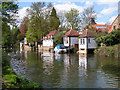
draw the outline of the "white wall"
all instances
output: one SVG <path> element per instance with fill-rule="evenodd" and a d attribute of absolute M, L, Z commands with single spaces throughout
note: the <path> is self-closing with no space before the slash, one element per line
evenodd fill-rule
<path fill-rule="evenodd" d="M 69 45 L 69 37 L 65 37 L 64 36 L 63 41 L 64 46 L 68 47 Z"/>
<path fill-rule="evenodd" d="M 92 49 L 97 48 L 97 45 L 95 40 L 93 39 L 95 38 L 89 38 L 90 40 L 90 44 L 87 39 L 88 38 L 79 38 L 79 49 L 87 49 L 87 41 L 88 43 L 88 49 Z M 84 39 L 85 40 L 85 44 L 81 44 L 81 39 Z"/>
<path fill-rule="evenodd" d="M 86 49 L 87 47 L 87 38 L 79 38 L 79 49 Z M 86 43 L 82 44 L 81 43 L 81 39 L 84 39 L 84 41 Z"/>
<path fill-rule="evenodd" d="M 53 46 L 53 39 L 49 39 L 47 40 L 43 40 L 43 46 L 49 46 L 47 47 L 52 46 Z"/>

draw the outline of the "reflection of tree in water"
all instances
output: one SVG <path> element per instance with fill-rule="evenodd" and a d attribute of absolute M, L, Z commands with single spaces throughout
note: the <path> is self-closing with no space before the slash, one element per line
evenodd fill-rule
<path fill-rule="evenodd" d="M 119 62 L 117 58 L 101 57 L 96 57 L 99 63 L 99 66 L 104 72 L 106 74 L 110 77 L 111 74 L 112 76 L 114 81 L 117 81 L 117 83 L 115 83 L 119 86 L 117 87 L 120 87 L 120 63 L 119 65 L 120 61 Z M 113 84 L 115 84 L 114 82 Z M 113 76 L 114 76 L 114 77 L 113 78 Z M 111 79 L 112 79 L 112 78 L 111 77 Z M 111 83 L 112 83 L 112 82 L 111 81 Z"/>
<path fill-rule="evenodd" d="M 120 77 L 120 66 L 115 65 L 111 64 L 107 64 L 102 67 L 102 68 L 105 73 L 109 73 L 117 76 Z"/>

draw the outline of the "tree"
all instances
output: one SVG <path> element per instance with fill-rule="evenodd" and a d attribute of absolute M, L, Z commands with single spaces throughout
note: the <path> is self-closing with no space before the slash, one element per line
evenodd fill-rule
<path fill-rule="evenodd" d="M 58 12 L 58 17 L 60 21 L 59 30 L 62 31 L 66 29 L 64 24 L 65 20 L 65 11 L 62 11 Z"/>
<path fill-rule="evenodd" d="M 94 6 L 90 7 L 89 7 L 85 9 L 84 10 L 81 15 L 82 19 L 82 23 L 85 28 L 86 26 L 87 25 L 92 24 L 96 24 L 95 20 L 96 18 L 96 14 L 94 8 Z"/>
<path fill-rule="evenodd" d="M 13 2 L 2 2 L 2 22 L 7 23 L 8 25 L 8 23 L 12 25 L 16 25 L 15 24 L 16 19 L 14 18 L 17 13 L 18 9 L 18 5 Z"/>
<path fill-rule="evenodd" d="M 35 41 L 39 39 L 40 39 L 45 35 L 47 34 L 45 33 L 48 33 L 49 22 L 49 18 L 50 12 L 52 6 L 50 2 L 46 8 L 46 6 L 45 2 L 38 2 L 36 3 L 32 3 L 31 9 L 28 10 L 29 14 L 28 16 L 30 17 L 29 22 L 29 26 L 27 31 L 26 36 L 29 42 L 32 41 L 36 42 Z"/>
<path fill-rule="evenodd" d="M 55 47 L 57 44 L 63 44 L 63 37 L 65 33 L 61 32 L 60 32 L 54 36 L 54 41 L 53 42 Z"/>
<path fill-rule="evenodd" d="M 20 25 L 19 29 L 22 34 L 25 35 L 28 29 L 28 24 L 29 20 L 28 17 L 24 17 L 23 20 Z"/>
<path fill-rule="evenodd" d="M 60 21 L 58 17 L 57 16 L 55 8 L 53 6 L 52 11 L 50 17 L 49 21 L 50 19 L 49 24 L 49 29 L 50 31 L 54 30 L 58 30 L 59 24 L 60 26 Z"/>
<path fill-rule="evenodd" d="M 65 14 L 66 20 L 66 22 L 68 22 L 71 28 L 77 31 L 80 29 L 80 25 L 81 19 L 80 21 L 79 11 L 76 9 L 72 9 L 67 13 Z"/>
<path fill-rule="evenodd" d="M 10 25 L 15 25 L 16 18 L 15 20 L 14 16 L 15 18 L 15 14 L 17 14 L 18 9 L 18 5 L 13 2 L 2 2 L 2 12 L 1 10 L 2 14 L 2 47 L 11 47 L 12 42 L 11 41 L 12 34 L 10 33 L 12 33 L 10 29 Z"/>

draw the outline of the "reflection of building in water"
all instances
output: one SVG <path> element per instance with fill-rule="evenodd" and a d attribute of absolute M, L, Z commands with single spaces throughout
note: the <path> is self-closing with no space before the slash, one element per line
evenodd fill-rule
<path fill-rule="evenodd" d="M 54 61 L 53 53 L 47 52 L 43 52 L 43 54 L 41 55 L 43 62 L 43 64 L 44 72 L 42 72 L 48 75 L 52 74 L 53 68 L 53 59 Z"/>
<path fill-rule="evenodd" d="M 61 54 L 55 53 L 55 59 L 59 62 L 61 62 Z"/>
<path fill-rule="evenodd" d="M 87 69 L 87 55 L 85 54 L 79 54 L 79 68 Z"/>
<path fill-rule="evenodd" d="M 24 51 L 25 58 L 27 61 L 27 52 L 29 51 Z"/>
<path fill-rule="evenodd" d="M 68 54 L 64 54 L 64 60 L 63 58 L 64 62 L 65 71 L 68 72 L 68 71 L 70 68 L 69 69 L 70 65 L 70 58 Z"/>
<path fill-rule="evenodd" d="M 67 73 L 69 66 L 70 68 L 70 56 L 67 54 L 55 54 L 55 58 L 58 62 L 62 62 L 63 59 L 64 65 L 64 69 Z"/>
<path fill-rule="evenodd" d="M 86 64 L 88 64 L 87 59 L 87 55 L 85 54 L 79 54 L 79 76 L 82 77 L 80 76 L 84 77 L 82 76 L 87 76 L 87 69 L 88 65 Z"/>

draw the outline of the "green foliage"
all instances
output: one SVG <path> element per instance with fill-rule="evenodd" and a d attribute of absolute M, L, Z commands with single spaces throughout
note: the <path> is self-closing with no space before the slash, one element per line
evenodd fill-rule
<path fill-rule="evenodd" d="M 50 31 L 54 30 L 58 30 L 59 24 L 60 26 L 60 21 L 58 17 L 57 16 L 55 8 L 53 7 L 50 17 L 49 21 L 50 19 L 49 24 L 49 29 Z"/>
<path fill-rule="evenodd" d="M 120 49 L 120 44 L 115 44 L 117 45 L 109 46 L 99 47 L 99 48 L 94 50 L 94 53 L 97 55 L 107 57 L 112 57 L 119 58 L 120 54 L 119 47 Z"/>
<path fill-rule="evenodd" d="M 2 73 L 3 75 L 9 73 L 9 70 L 8 70 L 10 66 L 10 60 L 7 58 L 9 58 L 7 54 L 8 53 L 6 53 L 2 51 Z"/>
<path fill-rule="evenodd" d="M 67 13 L 65 15 L 67 23 L 68 21 L 69 23 L 71 28 L 75 30 L 79 30 L 80 28 L 80 23 L 81 21 L 79 15 L 79 11 L 76 9 L 72 9 Z"/>
<path fill-rule="evenodd" d="M 63 37 L 65 33 L 61 32 L 60 32 L 54 36 L 54 41 L 53 42 L 55 47 L 57 44 L 63 44 Z"/>
<path fill-rule="evenodd" d="M 14 21 L 17 20 L 13 18 L 16 13 L 17 13 L 18 5 L 13 2 L 2 2 L 2 22 L 14 24 Z M 13 13 L 13 15 L 9 14 L 12 13 Z"/>
<path fill-rule="evenodd" d="M 28 80 L 16 75 L 15 74 L 10 64 L 10 57 L 6 54 L 8 53 L 2 52 L 2 87 L 3 89 L 10 88 L 41 88 L 41 86 Z"/>
<path fill-rule="evenodd" d="M 29 26 L 27 31 L 26 34 L 26 35 L 28 42 L 39 40 L 48 33 L 49 33 L 50 29 L 55 29 L 57 28 L 55 27 L 56 28 L 52 28 L 52 27 L 53 25 L 51 27 L 51 28 L 49 28 L 50 25 L 49 24 L 50 20 L 49 22 L 50 18 L 49 20 L 50 14 L 50 10 L 52 9 L 50 9 L 52 6 L 52 4 L 50 3 L 46 6 L 45 2 L 36 2 L 38 3 L 33 3 L 31 7 L 33 9 L 28 10 L 30 16 L 29 20 L 28 25 Z M 53 24 L 53 23 L 57 23 L 55 19 L 53 18 L 51 19 L 52 23 Z"/>
<path fill-rule="evenodd" d="M 99 37 L 97 41 L 97 42 L 100 47 L 101 42 L 102 43 L 108 46 L 113 45 L 120 43 L 120 31 L 116 30 L 117 31 L 113 31 L 109 34 L 104 36 Z"/>
<path fill-rule="evenodd" d="M 2 25 L 2 47 L 10 47 L 11 41 L 11 34 L 10 27 L 11 26 L 7 25 L 8 24 L 3 22 Z"/>
<path fill-rule="evenodd" d="M 12 41 L 12 39 L 11 39 L 13 35 L 11 29 L 10 31 L 10 26 L 7 24 L 13 25 L 14 27 L 15 23 L 15 20 L 17 20 L 13 18 L 16 13 L 17 13 L 18 5 L 13 2 L 2 2 L 2 47 L 11 47 Z"/>

